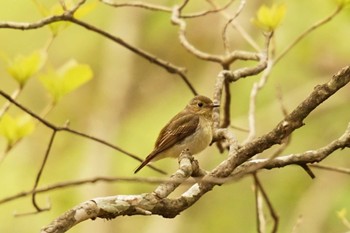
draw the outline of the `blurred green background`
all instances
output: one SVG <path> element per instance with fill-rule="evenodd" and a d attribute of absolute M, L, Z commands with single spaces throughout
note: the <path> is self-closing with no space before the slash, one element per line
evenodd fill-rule
<path fill-rule="evenodd" d="M 193 95 L 180 78 L 141 58 L 123 47 L 78 26 L 72 25 L 59 33 L 48 50 L 49 57 L 45 67 L 58 67 L 71 58 L 91 66 L 94 72 L 93 80 L 65 97 L 47 117 L 49 121 L 59 126 L 69 119 L 71 128 L 101 138 L 143 158 L 152 150 L 154 142 L 161 127 L 186 104 Z M 257 130 L 259 135 L 267 132 L 283 118 L 276 96 L 278 88 L 282 91 L 285 106 L 291 110 L 310 93 L 315 85 L 323 83 L 350 61 L 350 9 L 346 9 L 332 21 L 310 35 L 294 48 L 274 69 L 266 87 L 259 93 L 257 104 Z M 303 170 L 294 165 L 285 168 L 259 172 L 259 176 L 280 218 L 279 232 L 291 232 L 297 223 L 295 232 L 320 233 L 349 232 L 336 213 L 343 209 L 350 211 L 350 187 L 349 176 L 313 169 L 318 178 L 311 180 Z M 252 177 L 246 177 L 240 181 L 217 187 L 193 206 L 172 220 L 156 216 L 146 217 L 142 216 L 122 217 L 109 221 L 99 219 L 82 223 L 68 231 L 73 233 L 88 232 L 165 232 L 172 233 L 185 232 L 256 232 L 255 208 Z M 218 65 L 199 60 L 182 48 L 177 39 L 177 27 L 171 25 L 168 13 L 155 12 L 132 8 L 112 8 L 96 1 L 96 6 L 83 20 L 111 33 L 134 45 L 170 62 L 188 69 L 187 75 L 199 93 L 212 97 L 215 79 L 220 69 Z M 97 143 L 71 134 L 60 132 L 55 141 L 41 180 L 38 187 L 65 181 L 102 176 L 122 176 L 133 177 L 133 170 L 140 163 L 120 153 Z M 95 197 L 122 194 L 136 194 L 152 191 L 157 185 L 128 183 L 97 183 L 49 192 L 37 196 L 40 207 L 46 207 L 48 200 L 53 207 L 50 211 L 23 217 L 14 217 L 13 214 L 33 211 L 30 197 L 23 198 L 0 205 L 0 232 L 35 232 L 65 211 L 79 203 Z M 292 141 L 285 154 L 302 152 L 323 146 L 343 133 L 350 119 L 350 89 L 348 85 L 314 111 L 305 121 L 306 125 L 293 134 Z M 36 174 L 42 161 L 51 132 L 40 124 L 34 133 L 17 145 L 0 165 L 0 199 L 32 188 Z M 334 11 L 335 7 L 334 1 L 299 1 L 285 0 L 287 14 L 274 39 L 277 54 L 293 41 L 298 35 L 315 22 Z M 216 54 L 223 54 L 221 33 L 226 20 L 219 14 L 211 14 L 204 17 L 188 20 L 187 38 L 199 49 Z M 50 38 L 50 30 L 46 27 L 40 29 L 27 31 L 0 29 L 0 52 L 10 57 L 20 54 L 28 54 L 43 47 Z M 241 80 L 231 85 L 232 99 L 232 124 L 247 129 L 247 117 L 250 89 L 259 76 Z M 0 21 L 34 22 L 42 17 L 32 1 L 14 0 L 0 2 Z M 50 101 L 47 93 L 35 76 L 28 83 L 18 101 L 35 112 L 40 113 Z M 238 20 L 254 39 L 263 47 L 263 33 L 249 22 L 262 3 L 271 5 L 273 1 L 248 1 L 244 10 Z M 214 146 L 204 151 L 198 158 L 202 167 L 209 171 L 227 157 L 219 153 Z M 350 167 L 349 149 L 335 152 L 321 164 L 345 167 Z M 3 61 L 0 65 L 0 88 L 9 94 L 16 88 L 16 84 L 7 73 Z M 231 48 L 235 49 L 253 51 L 234 30 L 229 29 Z M 177 164 L 175 160 L 167 159 L 154 164 L 169 172 L 175 171 Z M 190 2 L 187 12 L 209 9 L 206 1 Z M 137 176 L 152 177 L 164 177 L 145 167 Z M 234 131 L 241 142 L 248 135 L 244 132 Z M 48 7 L 57 2 L 53 0 L 37 0 Z M 233 14 L 240 1 L 236 1 L 227 11 Z M 12 106 L 9 113 L 16 115 L 21 112 Z M 0 151 L 5 149 L 5 140 L 0 138 Z M 157 1 L 170 6 L 177 1 Z M 240 61 L 233 69 L 247 64 Z M 267 225 L 271 227 L 272 220 L 268 217 Z M 6 102 L 0 97 L 0 106 Z M 228 1 L 215 1 L 222 5 Z"/>

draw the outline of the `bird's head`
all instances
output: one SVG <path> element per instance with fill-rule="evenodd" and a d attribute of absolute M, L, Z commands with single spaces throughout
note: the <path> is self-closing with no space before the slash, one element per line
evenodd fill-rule
<path fill-rule="evenodd" d="M 213 103 L 211 99 L 205 96 L 199 95 L 197 95 L 189 102 L 186 108 L 190 111 L 197 114 L 204 115 L 211 115 L 212 111 L 214 107 L 219 107 L 219 105 Z"/>

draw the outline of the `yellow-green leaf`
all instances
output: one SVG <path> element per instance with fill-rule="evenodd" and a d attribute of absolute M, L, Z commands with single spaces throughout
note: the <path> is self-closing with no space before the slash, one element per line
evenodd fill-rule
<path fill-rule="evenodd" d="M 33 53 L 27 56 L 19 55 L 12 60 L 8 58 L 7 65 L 7 70 L 10 75 L 22 86 L 36 73 L 40 70 L 45 63 L 47 58 L 47 56 L 46 52 L 42 51 L 34 51 Z"/>
<path fill-rule="evenodd" d="M 73 91 L 88 81 L 92 78 L 93 73 L 91 69 L 88 65 L 84 64 L 78 64 L 75 60 L 71 60 L 66 63 L 56 71 L 51 69 L 47 73 L 40 76 L 39 78 L 45 87 L 49 92 L 53 98 L 54 102 L 56 103 L 65 95 Z"/>
<path fill-rule="evenodd" d="M 275 4 L 270 7 L 270 8 L 265 5 L 262 5 L 258 10 L 256 18 L 252 19 L 252 21 L 255 25 L 264 30 L 270 31 L 274 31 L 280 24 L 284 17 L 285 16 L 286 8 L 284 4 Z"/>
<path fill-rule="evenodd" d="M 48 9 L 48 8 L 41 3 L 36 0 L 32 0 L 41 14 L 45 17 L 49 17 L 55 15 L 61 15 L 65 12 L 64 11 L 63 7 L 60 2 L 57 2 Z M 80 18 L 84 16 L 90 12 L 96 7 L 97 3 L 96 1 L 91 1 L 87 3 L 86 3 L 79 7 L 80 8 L 76 11 L 74 16 L 77 18 Z M 56 35 L 61 31 L 68 27 L 72 23 L 65 21 L 62 21 L 58 22 L 52 23 L 48 25 L 51 31 L 54 35 Z M 64 3 L 67 10 L 71 9 L 76 6 L 75 5 L 74 1 L 70 0 L 65 0 Z"/>
<path fill-rule="evenodd" d="M 77 18 L 81 18 L 85 16 L 86 15 L 87 15 L 97 7 L 98 2 L 96 1 L 91 1 L 89 2 L 88 2 L 81 6 L 77 11 L 74 16 Z"/>
<path fill-rule="evenodd" d="M 22 115 L 18 117 L 15 118 L 10 115 L 6 113 L 1 117 L 0 122 L 0 135 L 4 136 L 5 137 L 7 141 L 9 146 L 11 146 L 19 140 L 28 135 L 32 133 L 35 127 L 35 125 L 32 119 L 27 115 Z"/>

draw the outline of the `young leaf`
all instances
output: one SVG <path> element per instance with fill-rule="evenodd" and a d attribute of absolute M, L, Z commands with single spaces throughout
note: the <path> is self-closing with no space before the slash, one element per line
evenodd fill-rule
<path fill-rule="evenodd" d="M 55 104 L 65 95 L 73 91 L 91 79 L 93 74 L 91 69 L 88 65 L 84 64 L 78 64 L 75 60 L 71 60 L 66 63 L 56 71 L 51 69 L 47 73 L 40 76 L 39 78 L 42 83 L 52 96 Z"/>
<path fill-rule="evenodd" d="M 0 122 L 0 135 L 4 136 L 6 139 L 10 147 L 19 140 L 28 135 L 32 133 L 35 127 L 35 125 L 32 119 L 27 115 L 23 115 L 16 118 L 14 118 L 8 114 L 6 113 L 1 117 Z"/>
<path fill-rule="evenodd" d="M 258 10 L 256 18 L 252 19 L 252 21 L 255 25 L 264 30 L 270 31 L 274 31 L 279 25 L 283 19 L 285 15 L 286 8 L 284 4 L 275 4 L 270 7 L 270 8 L 265 5 L 262 5 Z"/>
<path fill-rule="evenodd" d="M 7 67 L 6 67 L 9 74 L 22 86 L 27 82 L 30 77 L 31 77 L 40 70 L 45 63 L 47 58 L 47 56 L 46 52 L 42 51 L 34 51 L 33 53 L 27 56 L 20 55 L 18 56 L 12 60 L 8 59 L 7 63 Z"/>
<path fill-rule="evenodd" d="M 50 8 L 49 9 L 41 3 L 36 0 L 32 0 L 35 5 L 41 14 L 45 17 L 49 17 L 55 15 L 61 15 L 65 12 L 64 11 L 63 7 L 59 1 Z M 84 16 L 94 9 L 97 4 L 96 0 L 95 2 L 91 2 L 83 4 L 77 11 L 74 16 L 77 18 L 82 18 L 80 17 Z M 58 22 L 52 23 L 48 25 L 51 31 L 54 35 L 56 35 L 61 31 L 68 27 L 71 23 L 66 21 L 62 21 Z M 73 8 L 74 6 L 75 8 L 75 3 L 71 0 L 65 0 L 64 2 L 65 6 L 68 10 Z"/>

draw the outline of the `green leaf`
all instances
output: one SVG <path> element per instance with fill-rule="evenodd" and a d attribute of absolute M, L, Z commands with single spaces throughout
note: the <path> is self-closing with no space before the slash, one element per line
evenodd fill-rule
<path fill-rule="evenodd" d="M 6 113 L 1 117 L 0 122 L 0 135 L 4 136 L 8 142 L 8 144 L 10 147 L 19 140 L 32 133 L 35 127 L 35 125 L 32 119 L 27 115 L 22 115 L 16 118 L 14 118 L 10 115 Z"/>
<path fill-rule="evenodd" d="M 55 104 L 65 95 L 73 91 L 91 79 L 93 75 L 93 73 L 91 69 L 88 65 L 84 64 L 78 64 L 75 60 L 71 60 L 66 63 L 56 71 L 51 69 L 47 73 L 40 76 L 39 78 L 40 80 L 53 98 Z"/>
<path fill-rule="evenodd" d="M 270 31 L 274 31 L 280 24 L 284 17 L 285 16 L 286 8 L 284 4 L 275 4 L 270 7 L 270 8 L 265 5 L 262 5 L 258 10 L 256 18 L 252 19 L 252 21 L 255 25 L 264 30 Z"/>
<path fill-rule="evenodd" d="M 36 73 L 40 70 L 45 63 L 47 58 L 47 56 L 46 52 L 42 51 L 34 51 L 33 53 L 27 56 L 19 55 L 12 60 L 8 59 L 6 68 L 9 74 L 22 86 Z"/>
<path fill-rule="evenodd" d="M 87 15 L 94 10 L 97 6 L 98 2 L 96 1 L 91 1 L 87 3 L 86 3 L 80 7 L 74 15 L 77 18 L 81 18 Z"/>
<path fill-rule="evenodd" d="M 60 2 L 58 2 L 51 6 L 49 9 L 41 3 L 40 3 L 36 0 L 32 0 L 41 14 L 45 17 L 48 17 L 56 15 L 60 15 L 64 14 L 64 10 Z M 75 18 L 80 18 L 84 16 L 90 12 L 97 6 L 97 2 L 95 1 L 93 2 L 86 3 L 79 7 L 79 8 L 75 14 Z M 56 35 L 61 31 L 68 27 L 72 23 L 65 21 L 62 21 L 58 22 L 52 23 L 48 25 L 51 31 L 54 35 Z M 71 9 L 75 7 L 75 3 L 71 0 L 65 0 L 64 2 L 65 6 L 67 9 Z"/>

